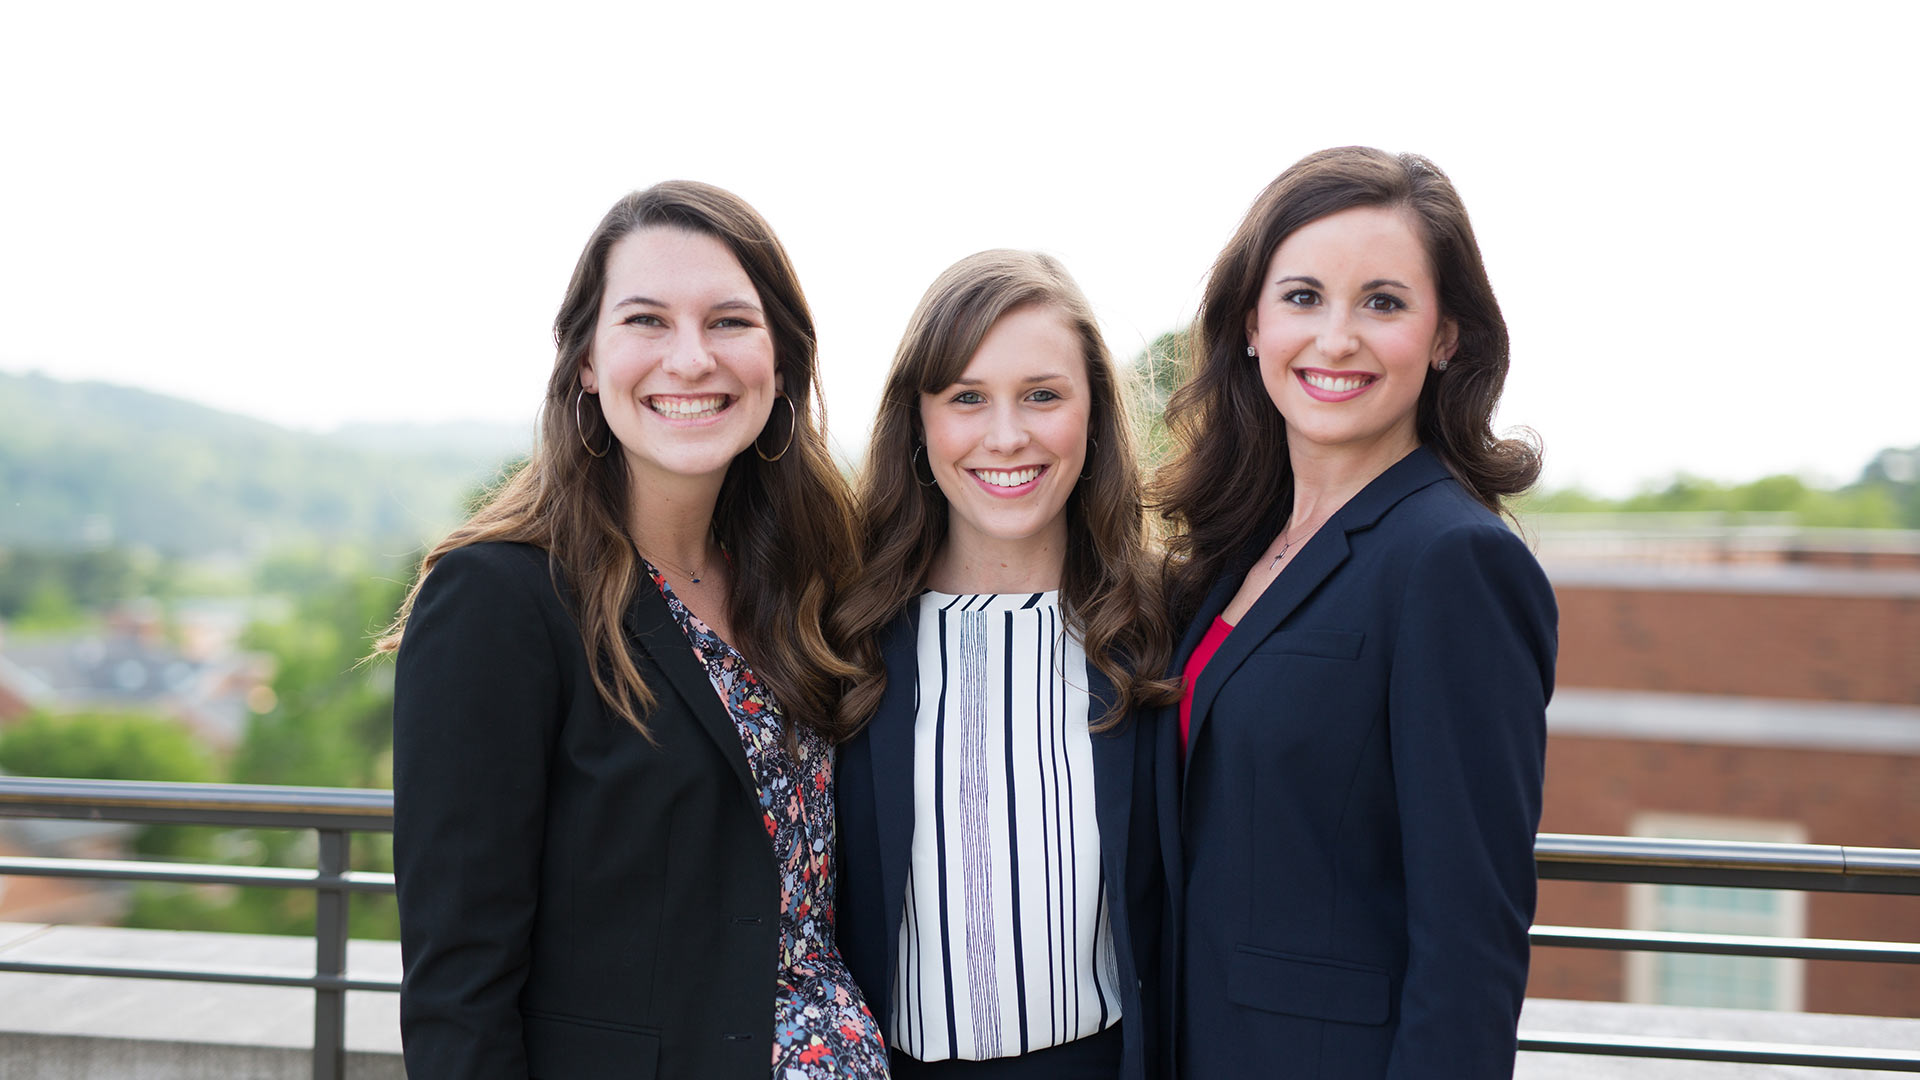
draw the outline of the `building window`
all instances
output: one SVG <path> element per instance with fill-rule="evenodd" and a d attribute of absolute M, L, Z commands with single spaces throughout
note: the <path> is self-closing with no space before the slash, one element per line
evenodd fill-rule
<path fill-rule="evenodd" d="M 1635 952 L 1626 955 L 1628 1000 L 1637 1003 L 1800 1011 L 1803 997 L 1803 961 L 1792 959 Z M 1800 892 L 1720 887 L 1639 884 L 1629 887 L 1630 928 L 1679 932 L 1798 937 L 1805 935 L 1805 894 Z M 1648 814 L 1635 816 L 1632 832 L 1637 836 L 1691 839 L 1805 843 L 1807 833 L 1799 823 L 1686 815 Z"/>

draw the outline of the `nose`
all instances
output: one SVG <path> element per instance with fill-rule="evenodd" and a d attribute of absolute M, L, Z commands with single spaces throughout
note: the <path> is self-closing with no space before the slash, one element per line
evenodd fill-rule
<path fill-rule="evenodd" d="M 1316 339 L 1316 347 L 1323 357 L 1330 359 L 1339 359 L 1353 354 L 1359 347 L 1358 338 L 1349 314 L 1341 310 L 1333 309 L 1328 312 L 1325 323 Z"/>
<path fill-rule="evenodd" d="M 713 355 L 703 335 L 696 331 L 675 333 L 668 345 L 667 352 L 662 361 L 662 368 L 672 374 L 689 381 L 695 381 L 714 369 L 716 365 Z"/>
<path fill-rule="evenodd" d="M 1010 405 L 1002 405 L 994 409 L 982 444 L 989 452 L 999 454 L 1012 454 L 1024 448 L 1030 441 L 1030 434 L 1017 408 Z"/>

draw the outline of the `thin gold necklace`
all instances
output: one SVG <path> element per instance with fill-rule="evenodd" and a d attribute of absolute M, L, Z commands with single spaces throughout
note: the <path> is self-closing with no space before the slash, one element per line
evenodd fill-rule
<path fill-rule="evenodd" d="M 1287 554 L 1293 545 L 1293 529 L 1290 525 L 1280 534 L 1280 547 L 1278 551 L 1269 562 L 1269 570 L 1273 569 Z M 1309 536 L 1331 516 L 1330 512 L 1306 531 Z"/>
<path fill-rule="evenodd" d="M 673 563 L 666 560 L 648 556 L 643 552 L 641 552 L 643 558 L 657 566 L 664 566 L 668 569 L 677 572 L 690 579 L 691 583 L 697 585 L 702 582 L 703 573 L 699 570 L 687 568 L 679 564 Z"/>

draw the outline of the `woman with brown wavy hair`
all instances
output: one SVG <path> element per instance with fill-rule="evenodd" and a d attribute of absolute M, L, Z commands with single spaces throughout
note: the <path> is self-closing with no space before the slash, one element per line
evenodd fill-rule
<path fill-rule="evenodd" d="M 1509 1076 L 1526 979 L 1545 730 L 1557 642 L 1554 597 L 1534 558 L 1499 516 L 1502 500 L 1530 486 L 1540 466 L 1534 446 L 1494 436 L 1490 423 L 1508 368 L 1508 336 L 1463 205 L 1448 178 L 1424 158 L 1353 147 L 1314 153 L 1286 170 L 1260 195 L 1214 265 L 1190 340 L 1192 375 L 1168 403 L 1168 424 L 1183 448 L 1157 482 L 1156 501 L 1172 525 L 1169 569 L 1179 618 L 1191 621 L 1175 657 L 1187 691 L 1162 728 L 1158 806 L 1174 901 L 1175 1061 L 1189 1080 L 1268 1075 L 1282 1061 L 1290 1077 Z"/>
<path fill-rule="evenodd" d="M 840 706 L 843 727 L 865 726 L 841 749 L 841 949 L 888 1036 L 895 1076 L 1144 1077 L 1151 1057 L 1153 995 L 1140 985 L 1157 965 L 1161 883 L 1150 808 L 1151 733 L 1134 711 L 1173 699 L 1174 685 L 1160 678 L 1170 650 L 1119 379 L 1082 292 L 1054 258 L 998 249 L 964 258 L 935 280 L 912 317 L 887 379 L 858 498 L 864 573 L 843 595 L 833 619 L 843 639 L 858 644 L 861 673 Z"/>
<path fill-rule="evenodd" d="M 812 317 L 784 250 L 766 223 L 740 198 L 708 185 L 672 181 L 623 198 L 604 218 L 582 252 L 555 324 L 557 350 L 532 459 L 425 559 L 414 592 L 381 649 L 398 651 L 394 716 L 395 854 L 403 943 L 402 1035 L 412 1077 L 877 1077 L 887 1072 L 879 1032 L 833 947 L 833 754 L 839 681 L 852 670 L 827 642 L 821 624 L 854 549 L 849 500 L 822 434 Z"/>

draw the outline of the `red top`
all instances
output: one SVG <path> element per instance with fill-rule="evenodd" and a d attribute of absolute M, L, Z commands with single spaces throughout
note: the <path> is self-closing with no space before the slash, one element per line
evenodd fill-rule
<path fill-rule="evenodd" d="M 1212 657 L 1234 628 L 1222 618 L 1217 616 L 1189 658 L 1183 669 L 1184 690 L 1180 706 L 1180 744 L 1183 756 L 1189 742 L 1192 704 L 1195 685 L 1198 677 Z"/>

